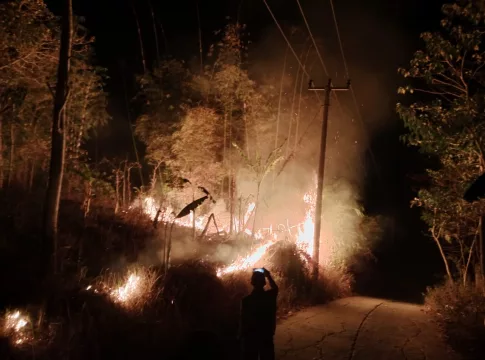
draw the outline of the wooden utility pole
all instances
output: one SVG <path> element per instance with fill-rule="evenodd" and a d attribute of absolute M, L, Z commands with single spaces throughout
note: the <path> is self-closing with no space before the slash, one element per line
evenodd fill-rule
<path fill-rule="evenodd" d="M 320 239 L 322 214 L 322 201 L 323 187 L 326 152 L 326 145 L 328 122 L 328 118 L 330 102 L 330 96 L 332 91 L 345 91 L 350 89 L 350 79 L 345 87 L 333 87 L 330 78 L 327 84 L 325 87 L 314 87 L 313 81 L 310 79 L 308 91 L 325 91 L 325 96 L 323 112 L 323 120 L 321 134 L 320 153 L 318 173 L 318 181 L 316 198 L 315 217 L 314 239 L 313 258 L 314 265 L 313 266 L 312 277 L 315 284 L 318 279 L 319 267 Z"/>

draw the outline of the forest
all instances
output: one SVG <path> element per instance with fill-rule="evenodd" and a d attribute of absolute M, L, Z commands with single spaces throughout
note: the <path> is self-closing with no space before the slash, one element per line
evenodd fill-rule
<path fill-rule="evenodd" d="M 119 121 L 110 109 L 109 69 L 98 64 L 95 40 L 82 17 L 74 14 L 72 0 L 63 0 L 62 16 L 55 15 L 42 0 L 13 0 L 0 3 L 0 222 L 3 231 L 0 237 L 0 354 L 7 359 L 100 359 L 106 357 L 188 359 L 195 355 L 183 352 L 196 346 L 201 357 L 236 358 L 240 298 L 251 291 L 249 280 L 252 268 L 267 267 L 279 285 L 277 319 L 284 319 L 300 309 L 353 295 L 356 276 L 377 260 L 373 250 L 390 236 L 392 220 L 389 215 L 366 210 L 364 194 L 369 166 L 377 166 L 369 141 L 378 126 L 362 120 L 355 92 L 331 93 L 325 162 L 321 240 L 315 252 L 315 221 L 323 94 L 309 89 L 325 67 L 318 38 L 304 27 L 280 28 L 286 41 L 283 58 L 261 69 L 248 26 L 229 16 L 208 47 L 200 40 L 190 57 L 177 57 L 161 50 L 164 34 L 159 30 L 151 7 L 154 44 L 147 44 L 136 16 L 140 70 L 134 78 L 135 97 L 124 96 L 131 145 L 115 156 L 100 151 L 101 134 Z M 422 297 L 426 308 L 438 320 L 454 349 L 471 357 L 483 351 L 484 288 L 483 201 L 465 202 L 463 193 L 484 170 L 483 143 L 483 32 L 485 6 L 468 0 L 462 5 L 444 5 L 440 31 L 421 34 L 423 46 L 399 72 L 405 84 L 398 88 L 399 102 L 395 110 L 403 126 L 402 143 L 417 149 L 429 165 L 409 206 L 417 208 L 442 261 L 445 278 Z M 195 331 L 206 345 L 217 337 L 217 351 L 190 342 Z M 145 56 L 147 46 L 155 56 Z"/>

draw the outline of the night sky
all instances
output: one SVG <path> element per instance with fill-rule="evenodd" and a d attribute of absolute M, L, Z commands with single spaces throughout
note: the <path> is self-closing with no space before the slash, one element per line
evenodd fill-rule
<path fill-rule="evenodd" d="M 430 284 L 442 269 L 439 256 L 434 244 L 423 236 L 425 228 L 419 219 L 419 211 L 409 208 L 409 201 L 413 197 L 412 184 L 407 175 L 423 172 L 423 159 L 415 150 L 404 147 L 399 141 L 400 125 L 393 109 L 397 100 L 396 90 L 401 80 L 397 74 L 397 68 L 408 63 L 414 51 L 420 46 L 419 33 L 438 28 L 441 16 L 440 7 L 445 2 L 436 0 L 334 0 L 350 71 L 356 95 L 363 104 L 362 113 L 364 120 L 379 107 L 379 116 L 385 119 L 387 125 L 370 141 L 379 166 L 378 173 L 369 160 L 365 199 L 365 206 L 369 213 L 390 215 L 395 218 L 394 231 L 387 234 L 382 246 L 376 250 L 377 264 L 359 280 L 372 295 L 393 296 L 405 296 L 406 290 L 424 289 L 424 285 Z M 110 77 L 107 89 L 110 94 L 110 112 L 113 117 L 112 125 L 101 135 L 98 145 L 100 154 L 124 156 L 128 153 L 133 157 L 125 97 L 132 98 L 134 94 L 135 75 L 142 72 L 138 39 L 132 4 L 140 20 L 148 66 L 156 60 L 152 23 L 147 0 L 74 0 L 75 13 L 85 18 L 85 25 L 96 38 L 96 51 L 99 64 L 108 68 Z M 261 45 L 271 40 L 274 46 L 264 48 L 272 58 L 284 51 L 284 43 L 262 0 L 198 0 L 204 45 L 208 46 L 214 39 L 213 30 L 221 29 L 227 22 L 226 17 L 237 18 L 248 26 L 255 53 L 262 54 Z M 189 60 L 198 54 L 198 28 L 196 0 L 167 1 L 163 0 L 151 0 L 155 14 L 161 54 Z M 321 55 L 329 54 L 332 75 L 343 81 L 343 69 L 336 46 L 334 28 L 328 1 L 301 0 L 314 35 L 327 44 Z M 295 0 L 268 0 L 277 18 L 286 29 L 289 25 L 304 26 Z M 365 97 L 370 82 L 377 82 L 384 91 L 380 91 L 377 99 Z M 59 13 L 60 0 L 47 2 L 54 12 Z M 395 289 L 382 288 L 391 278 L 398 284 Z M 315 78 L 316 84 L 327 80 Z M 137 115 L 131 112 L 132 119 Z"/>

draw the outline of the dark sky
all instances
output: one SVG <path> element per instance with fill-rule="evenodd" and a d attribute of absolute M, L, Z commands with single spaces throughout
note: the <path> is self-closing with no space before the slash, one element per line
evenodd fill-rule
<path fill-rule="evenodd" d="M 433 243 L 423 238 L 424 227 L 419 220 L 419 212 L 409 209 L 409 201 L 414 196 L 407 175 L 422 171 L 422 160 L 415 151 L 400 144 L 398 137 L 401 130 L 393 108 L 397 100 L 396 91 L 398 84 L 397 68 L 407 63 L 416 49 L 420 46 L 419 33 L 439 28 L 440 7 L 445 2 L 438 0 L 334 0 L 346 54 L 355 91 L 363 105 L 363 118 L 371 116 L 379 106 L 380 116 L 389 122 L 372 140 L 372 149 L 379 165 L 380 178 L 374 169 L 367 180 L 365 204 L 370 213 L 390 214 L 395 220 L 394 232 L 387 234 L 384 246 L 376 251 L 378 273 L 391 276 L 407 273 L 412 279 L 402 279 L 403 284 L 419 277 L 422 281 L 421 286 L 428 284 L 436 270 L 440 270 L 441 263 Z M 146 56 L 149 64 L 155 61 L 155 47 L 153 25 L 147 0 L 74 0 L 75 13 L 85 17 L 85 25 L 96 38 L 96 51 L 99 64 L 108 68 L 111 79 L 107 88 L 111 95 L 110 110 L 113 117 L 112 124 L 102 139 L 100 149 L 111 155 L 133 153 L 127 116 L 124 87 L 129 98 L 134 95 L 134 76 L 142 70 L 138 38 L 133 8 L 137 14 L 140 22 Z M 199 5 L 203 44 L 207 46 L 212 43 L 214 30 L 221 29 L 227 22 L 226 17 L 237 18 L 248 26 L 254 50 L 259 56 L 265 52 L 268 57 L 276 57 L 284 48 L 284 44 L 262 0 L 199 0 Z M 197 4 L 196 0 L 152 0 L 161 53 L 189 59 L 198 53 L 198 37 Z M 323 55 L 330 53 L 331 72 L 342 79 L 343 70 L 328 1 L 300 0 L 315 36 L 322 39 L 327 46 Z M 304 25 L 295 0 L 267 0 L 273 11 L 286 30 L 291 25 Z M 61 0 L 50 0 L 51 7 L 57 12 Z M 379 83 L 379 93 L 371 94 L 374 84 Z M 423 268 L 431 276 L 421 277 Z M 325 79 L 314 79 L 319 83 Z"/>
<path fill-rule="evenodd" d="M 440 16 L 439 9 L 443 1 L 431 0 L 334 0 L 354 87 L 357 94 L 366 94 L 369 84 L 377 78 L 390 89 L 384 97 L 380 94 L 379 107 L 386 107 L 385 113 L 392 113 L 395 100 L 397 75 L 396 68 L 407 61 L 419 42 L 418 36 L 420 32 L 437 26 Z M 105 151 L 117 153 L 125 150 L 125 144 L 130 141 L 125 102 L 124 84 L 130 99 L 134 94 L 134 75 L 142 71 L 139 43 L 134 14 L 135 10 L 141 25 L 145 55 L 149 66 L 155 61 L 155 43 L 153 27 L 148 0 L 74 0 L 75 13 L 85 18 L 85 25 L 96 38 L 96 52 L 100 65 L 107 67 L 111 78 L 108 88 L 112 98 L 110 110 L 114 118 L 109 136 L 105 140 Z M 214 40 L 213 32 L 223 27 L 227 22 L 226 17 L 237 18 L 247 24 L 255 49 L 271 35 L 272 43 L 269 47 L 276 57 L 284 48 L 284 44 L 262 0 L 198 0 L 203 43 L 207 48 Z M 151 0 L 155 15 L 160 53 L 190 59 L 198 54 L 198 41 L 197 0 L 168 1 L 164 0 Z M 305 10 L 314 35 L 322 39 L 329 47 L 322 50 L 324 57 L 328 48 L 337 62 L 331 62 L 329 68 L 342 76 L 344 71 L 340 60 L 328 1 L 301 0 L 301 5 Z M 277 18 L 286 29 L 291 25 L 303 25 L 295 0 L 267 0 Z M 63 0 L 47 0 L 56 13 Z M 359 98 L 369 107 L 375 107 L 375 102 Z M 359 76 L 363 68 L 366 76 Z M 115 143 L 110 142 L 115 137 Z"/>

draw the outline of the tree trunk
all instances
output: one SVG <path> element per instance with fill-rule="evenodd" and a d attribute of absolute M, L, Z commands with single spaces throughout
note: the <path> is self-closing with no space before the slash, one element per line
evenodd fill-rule
<path fill-rule="evenodd" d="M 298 112 L 296 117 L 295 132 L 294 152 L 296 153 L 297 149 L 299 132 L 299 124 L 301 116 L 301 109 L 302 95 L 304 75 L 303 73 L 300 80 L 300 88 L 299 93 L 300 91 L 299 97 L 298 108 Z M 306 63 L 308 59 L 309 54 L 312 47 L 310 45 L 306 54 L 305 59 L 303 63 L 303 71 L 306 71 Z"/>
<path fill-rule="evenodd" d="M 157 175 L 158 165 L 154 167 L 151 181 L 151 191 L 153 192 L 155 190 Z"/>
<path fill-rule="evenodd" d="M 485 229 L 485 217 L 483 214 L 480 218 L 479 223 L 479 258 L 480 270 L 482 278 L 482 281 L 485 281 L 485 259 L 484 252 L 485 248 L 484 243 L 485 233 L 484 235 Z"/>
<path fill-rule="evenodd" d="M 195 207 L 192 211 L 191 209 L 192 221 L 192 240 L 195 241 L 196 239 L 196 222 L 195 215 L 196 217 L 195 211 Z M 195 200 L 195 190 L 193 186 L 192 188 L 192 202 L 196 201 Z"/>
<path fill-rule="evenodd" d="M 232 234 L 235 226 L 234 224 L 235 204 L 234 205 L 235 199 L 235 178 L 231 168 L 230 185 L 230 225 L 229 234 Z"/>
<path fill-rule="evenodd" d="M 446 272 L 449 280 L 452 281 L 453 281 L 453 279 L 449 265 L 448 260 L 449 259 L 447 259 L 442 246 L 440 242 L 439 243 L 439 238 L 437 237 L 433 234 L 433 238 L 435 241 L 438 247 L 445 266 Z"/>
<path fill-rule="evenodd" d="M 64 168 L 66 143 L 65 136 L 64 127 L 66 120 L 66 115 L 64 110 L 67 100 L 69 91 L 68 86 L 72 41 L 73 24 L 72 7 L 72 0 L 67 0 L 63 3 L 65 7 L 62 22 L 62 31 L 61 40 L 54 105 L 52 132 L 51 158 L 50 159 L 49 178 L 46 195 L 44 214 L 44 249 L 51 258 L 51 270 L 56 274 L 58 270 L 58 218 Z"/>
<path fill-rule="evenodd" d="M 469 265 L 470 265 L 473 253 L 473 251 L 476 241 L 476 236 L 475 236 L 469 251 L 468 258 L 464 268 L 463 275 L 463 285 L 466 286 L 468 275 Z"/>
<path fill-rule="evenodd" d="M 227 130 L 227 113 L 224 114 L 223 131 L 223 154 L 222 163 L 225 171 L 226 167 L 226 154 L 227 140 L 226 136 Z M 226 177 L 224 173 L 224 176 L 222 180 L 221 191 L 221 196 L 224 198 L 225 191 Z"/>
<path fill-rule="evenodd" d="M 11 123 L 10 128 L 10 140 L 9 165 L 9 169 L 7 181 L 7 186 L 10 188 L 13 177 L 14 169 L 14 165 L 15 143 L 15 134 L 14 125 L 15 124 Z"/>
<path fill-rule="evenodd" d="M 31 165 L 29 177 L 29 182 L 28 187 L 29 193 L 32 192 L 35 175 L 35 162 L 33 161 L 32 160 Z"/>
<path fill-rule="evenodd" d="M 290 146 L 291 138 L 292 128 L 294 117 L 294 111 L 297 92 L 299 83 L 300 71 L 301 67 L 298 67 L 295 80 L 294 89 L 290 111 L 289 118 L 289 124 L 288 131 L 286 148 L 285 155 L 286 159 L 289 155 L 290 151 L 291 144 Z M 302 78 L 303 76 L 305 74 L 302 74 Z M 300 58 L 302 57 L 301 55 Z"/>
<path fill-rule="evenodd" d="M 127 185 L 126 181 L 127 177 L 126 176 L 128 169 L 128 158 L 127 158 L 124 165 L 123 176 L 123 193 L 122 198 L 123 204 L 123 208 L 126 208 L 127 206 Z"/>
<path fill-rule="evenodd" d="M 120 193 L 119 189 L 120 185 L 120 176 L 119 171 L 120 170 L 116 169 L 115 174 L 115 206 L 114 213 L 117 214 L 119 210 L 120 196 L 119 192 Z"/>
<path fill-rule="evenodd" d="M 140 50 L 141 59 L 142 61 L 143 73 L 146 73 L 146 62 L 145 58 L 143 42 L 140 25 L 137 13 L 135 7 L 134 2 L 132 2 L 132 10 L 136 23 L 137 31 L 139 40 Z"/>
<path fill-rule="evenodd" d="M 260 188 L 261 182 L 258 182 L 257 187 L 257 191 L 256 195 L 255 206 L 253 214 L 254 218 L 253 219 L 252 234 L 253 240 L 255 237 L 255 229 L 257 213 L 259 202 Z"/>
<path fill-rule="evenodd" d="M 169 267 L 170 269 L 171 252 L 172 236 L 172 232 L 174 224 L 174 221 L 171 222 L 170 230 L 167 243 L 166 245 L 165 260 L 165 274 L 167 274 Z"/>
<path fill-rule="evenodd" d="M 0 113 L 0 189 L 4 188 L 3 187 L 4 178 L 3 159 L 3 138 L 2 134 L 3 128 L 2 130 L 3 121 L 3 117 Z"/>
<path fill-rule="evenodd" d="M 286 47 L 285 53 L 282 72 L 281 74 L 280 85 L 279 97 L 278 104 L 278 109 L 276 122 L 275 139 L 274 148 L 276 149 L 278 147 L 279 129 L 280 123 L 281 109 L 283 93 L 283 87 L 286 70 L 287 59 L 289 48 L 289 46 Z M 273 174 L 273 181 L 272 185 L 274 189 L 275 175 L 276 174 Z"/>
<path fill-rule="evenodd" d="M 83 105 L 81 117 L 81 121 L 78 133 L 74 136 L 76 136 L 76 141 L 75 156 L 76 160 L 79 160 L 80 154 L 80 150 L 84 134 L 84 130 L 87 116 L 87 111 L 89 100 L 88 102 L 89 95 L 91 88 L 94 79 L 91 77 L 86 88 L 86 93 L 85 93 Z"/>
<path fill-rule="evenodd" d="M 131 171 L 132 167 L 128 167 L 127 174 L 126 173 L 127 179 L 127 188 L 128 204 L 131 204 Z"/>
<path fill-rule="evenodd" d="M 152 21 L 153 30 L 154 34 L 155 45 L 156 51 L 157 65 L 160 66 L 160 57 L 159 42 L 158 35 L 153 7 L 150 0 L 148 1 L 148 5 L 150 10 Z"/>
<path fill-rule="evenodd" d="M 200 65 L 200 74 L 204 73 L 203 72 L 203 57 L 202 38 L 201 24 L 200 17 L 199 7 L 199 3 L 200 2 L 196 1 L 196 6 L 198 25 L 198 39 L 199 45 Z"/>
<path fill-rule="evenodd" d="M 249 138 L 249 126 L 245 111 L 245 109 L 246 105 L 244 103 L 243 118 L 245 134 L 246 154 L 249 159 L 250 157 Z"/>

